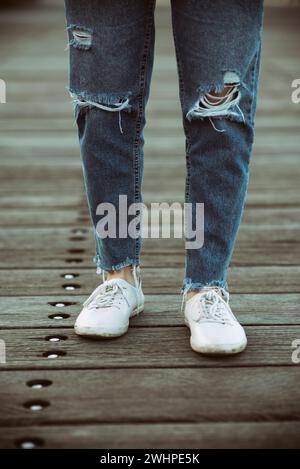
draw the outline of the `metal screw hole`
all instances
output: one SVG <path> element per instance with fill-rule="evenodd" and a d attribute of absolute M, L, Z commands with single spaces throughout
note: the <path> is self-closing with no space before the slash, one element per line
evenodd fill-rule
<path fill-rule="evenodd" d="M 52 383 L 53 382 L 49 380 L 45 380 L 41 379 L 43 380 L 33 380 L 27 381 L 26 385 L 31 388 L 34 389 L 42 389 L 42 388 L 50 386 Z"/>
<path fill-rule="evenodd" d="M 66 307 L 68 306 L 77 304 L 77 302 L 69 302 L 63 301 L 65 302 L 48 302 L 48 304 L 54 307 L 63 308 L 61 307 Z"/>
<path fill-rule="evenodd" d="M 80 274 L 74 273 L 65 273 L 67 274 L 62 274 L 61 277 L 67 279 L 72 279 L 80 276 L 78 275 Z"/>
<path fill-rule="evenodd" d="M 55 359 L 66 355 L 66 352 L 62 351 L 58 351 L 52 352 L 54 351 L 43 352 L 43 357 L 50 359 Z"/>
<path fill-rule="evenodd" d="M 76 235 L 80 235 L 88 233 L 88 230 L 85 228 L 75 228 L 71 230 L 72 233 Z"/>
<path fill-rule="evenodd" d="M 28 401 L 23 404 L 24 407 L 32 411 L 33 412 L 38 412 L 45 409 L 46 407 L 50 406 L 50 402 L 49 401 L 41 400 L 31 400 L 33 401 Z"/>
<path fill-rule="evenodd" d="M 68 339 L 68 337 L 64 335 L 57 335 L 53 336 L 46 336 L 45 339 L 46 341 L 53 342 L 58 342 L 63 341 Z"/>
<path fill-rule="evenodd" d="M 86 241 L 87 238 L 84 236 L 73 236 L 68 239 L 71 241 Z"/>
<path fill-rule="evenodd" d="M 40 438 L 29 438 L 31 437 L 27 438 L 21 439 L 15 441 L 15 443 L 18 448 L 25 449 L 32 449 L 43 446 L 45 442 Z"/>
<path fill-rule="evenodd" d="M 48 316 L 48 318 L 56 320 L 61 320 L 69 318 L 70 316 L 69 314 L 61 313 L 59 314 L 52 314 Z"/>
<path fill-rule="evenodd" d="M 66 264 L 67 263 L 74 264 L 82 263 L 83 261 L 83 259 L 79 258 L 68 258 L 70 259 L 65 259 Z"/>
<path fill-rule="evenodd" d="M 72 291 L 80 288 L 81 286 L 77 284 L 65 284 L 61 286 L 63 287 L 61 288 L 63 288 L 68 291 Z"/>

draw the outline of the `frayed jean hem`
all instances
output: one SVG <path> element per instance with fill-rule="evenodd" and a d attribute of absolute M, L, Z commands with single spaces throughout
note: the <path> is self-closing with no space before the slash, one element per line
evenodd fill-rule
<path fill-rule="evenodd" d="M 107 265 L 103 264 L 101 260 L 99 255 L 96 255 L 93 260 L 96 265 L 97 271 L 97 273 L 100 273 L 104 271 L 107 272 L 117 271 L 123 268 L 131 265 L 134 266 L 138 266 L 141 264 L 140 263 L 139 259 L 133 259 L 128 257 L 123 261 L 117 264 L 113 265 Z"/>
<path fill-rule="evenodd" d="M 226 281 L 217 280 L 213 280 L 209 282 L 205 283 L 197 282 L 193 282 L 191 278 L 186 278 L 183 283 L 183 286 L 180 293 L 184 294 L 188 293 L 190 290 L 206 288 L 211 287 L 215 287 L 224 288 L 225 290 L 229 289 Z"/>

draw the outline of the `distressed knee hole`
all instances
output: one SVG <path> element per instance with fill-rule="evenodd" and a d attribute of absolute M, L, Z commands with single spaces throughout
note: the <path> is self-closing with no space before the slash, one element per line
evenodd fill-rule
<path fill-rule="evenodd" d="M 223 84 L 214 89 L 201 93 L 199 98 L 192 108 L 187 113 L 186 118 L 190 121 L 193 119 L 201 119 L 208 118 L 212 124 L 215 130 L 223 132 L 224 130 L 217 129 L 213 123 L 212 118 L 229 118 L 238 121 L 244 121 L 244 116 L 239 106 L 239 103 L 241 96 L 239 77 L 234 72 L 227 72 L 224 76 Z"/>
<path fill-rule="evenodd" d="M 69 32 L 70 30 L 70 40 L 69 45 L 80 49 L 88 49 L 91 47 L 92 41 L 92 32 L 89 28 L 81 27 L 73 25 L 71 25 L 67 28 Z"/>
<path fill-rule="evenodd" d="M 226 85 L 222 91 L 218 93 L 213 91 L 211 93 L 207 93 L 204 97 L 205 100 L 207 104 L 207 106 L 217 106 L 226 102 L 227 98 L 231 101 L 235 98 L 238 92 L 235 88 L 236 85 L 232 84 L 230 85 Z"/>
<path fill-rule="evenodd" d="M 118 119 L 120 131 L 122 134 L 123 132 L 121 121 L 121 111 L 126 111 L 130 112 L 131 108 L 129 101 L 129 95 L 123 96 L 112 96 L 104 94 L 94 98 L 87 97 L 85 94 L 76 93 L 70 90 L 70 95 L 72 99 L 75 110 L 76 120 L 81 110 L 86 109 L 91 109 L 95 108 L 103 111 L 115 113 L 116 111 L 118 114 Z"/>

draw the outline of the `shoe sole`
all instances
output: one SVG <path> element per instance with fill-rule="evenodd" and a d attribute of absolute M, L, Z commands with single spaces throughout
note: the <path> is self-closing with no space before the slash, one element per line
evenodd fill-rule
<path fill-rule="evenodd" d="M 84 328 L 80 327 L 80 328 L 76 327 L 75 323 L 74 329 L 76 334 L 80 336 L 83 336 L 93 338 L 110 338 L 119 337 L 125 334 L 128 330 L 129 326 L 129 321 L 128 324 L 125 328 L 117 330 L 113 332 L 110 331 L 106 329 L 100 329 L 96 330 L 93 328 Z M 137 308 L 131 313 L 130 318 L 134 317 L 141 313 L 144 309 L 144 305 L 142 305 L 138 308 Z"/>
<path fill-rule="evenodd" d="M 191 334 L 190 341 L 190 345 L 193 351 L 203 354 L 208 355 L 234 355 L 240 353 L 245 349 L 247 345 L 247 340 L 246 342 L 239 345 L 235 344 L 227 344 L 211 347 L 195 345 L 192 340 L 192 336 Z M 185 322 L 186 326 L 190 329 L 189 323 L 185 320 Z"/>

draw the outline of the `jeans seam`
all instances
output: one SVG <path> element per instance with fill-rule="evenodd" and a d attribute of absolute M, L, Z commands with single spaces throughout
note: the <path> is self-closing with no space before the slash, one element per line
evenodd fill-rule
<path fill-rule="evenodd" d="M 115 271 L 119 270 L 127 266 L 133 265 L 134 266 L 138 265 L 136 261 L 136 259 L 128 257 L 127 257 L 123 260 L 115 264 L 107 264 L 103 263 L 99 254 L 96 254 L 94 258 L 94 264 L 95 262 L 97 269 L 98 274 L 99 270 L 108 272 Z"/>
<path fill-rule="evenodd" d="M 251 92 L 252 90 L 254 95 L 255 79 L 256 73 L 259 66 L 260 58 L 260 44 L 255 54 L 254 61 L 252 68 L 251 83 Z M 255 103 L 255 98 L 253 95 L 251 102 L 249 111 L 250 117 L 250 121 L 253 128 L 255 124 L 255 122 L 254 111 L 253 111 Z M 257 89 L 256 91 L 256 99 L 257 97 Z"/>
<path fill-rule="evenodd" d="M 141 132 L 141 123 L 145 110 L 144 101 L 146 82 L 146 73 L 149 51 L 149 47 L 153 25 L 152 17 L 155 4 L 155 0 L 152 0 L 149 4 L 149 10 L 146 16 L 146 29 L 144 47 L 142 57 L 140 73 L 140 88 L 138 98 L 138 113 L 135 128 L 135 132 L 133 152 L 134 157 L 133 160 L 134 188 L 134 199 L 135 203 L 140 201 L 140 191 L 139 186 L 140 182 L 140 178 L 139 174 L 140 170 L 140 159 L 139 144 Z M 135 258 L 137 262 L 139 260 L 140 242 L 140 236 L 135 241 Z"/>
<path fill-rule="evenodd" d="M 178 45 L 177 32 L 176 34 L 174 11 L 172 4 L 172 23 L 174 42 L 177 64 L 180 95 L 181 106 L 182 108 L 183 124 L 186 140 L 186 149 L 185 147 L 186 155 L 186 179 L 185 198 L 185 202 L 190 202 L 190 152 L 191 140 L 190 133 L 185 121 L 184 104 L 186 99 L 186 95 L 183 77 L 182 64 Z M 185 260 L 185 277 L 186 279 L 187 265 L 187 253 L 186 251 Z"/>
<path fill-rule="evenodd" d="M 173 31 L 175 50 L 177 62 L 179 83 L 180 97 L 181 105 L 183 109 L 184 107 L 185 99 L 186 95 L 183 78 L 181 57 L 180 56 L 177 37 L 176 29 L 174 25 L 175 22 L 174 17 L 173 5 L 172 7 Z M 189 131 L 187 126 L 185 122 L 185 117 L 184 112 L 182 112 L 183 116 L 183 125 L 186 137 L 186 143 L 187 141 L 186 150 L 186 165 L 187 175 L 186 180 L 185 201 L 189 203 L 189 199 L 190 193 L 189 195 L 190 183 L 190 156 L 189 152 L 190 148 L 190 140 L 191 142 Z"/>

